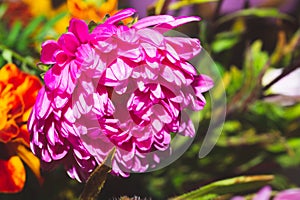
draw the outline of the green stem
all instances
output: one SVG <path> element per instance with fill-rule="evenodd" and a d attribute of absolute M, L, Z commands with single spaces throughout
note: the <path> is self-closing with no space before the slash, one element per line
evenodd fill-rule
<path fill-rule="evenodd" d="M 25 58 L 21 55 L 14 51 L 4 45 L 0 44 L 0 51 L 4 51 L 5 50 L 10 52 L 14 58 L 22 62 L 23 63 L 27 64 L 29 66 L 34 69 L 37 68 L 35 63 L 32 62 Z"/>

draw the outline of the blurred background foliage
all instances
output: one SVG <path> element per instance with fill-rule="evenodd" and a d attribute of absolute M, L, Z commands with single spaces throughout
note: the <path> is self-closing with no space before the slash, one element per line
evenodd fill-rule
<path fill-rule="evenodd" d="M 157 14 L 188 15 L 196 15 L 202 18 L 202 22 L 188 24 L 177 30 L 192 37 L 199 37 L 202 45 L 215 62 L 221 74 L 227 97 L 226 120 L 223 127 L 221 136 L 213 149 L 206 157 L 199 159 L 198 154 L 210 121 L 211 114 L 209 94 L 207 108 L 203 110 L 197 136 L 187 152 L 179 159 L 167 167 L 160 170 L 144 174 L 133 174 L 128 178 L 124 179 L 117 177 L 109 176 L 98 199 L 110 199 L 119 197 L 123 195 L 155 199 L 165 199 L 179 195 L 198 188 L 214 181 L 244 175 L 274 174 L 274 178 L 271 184 L 277 191 L 293 187 L 300 187 L 300 86 L 300 9 L 300 1 L 294 0 L 204 0 L 150 1 L 127 0 L 118 2 L 118 9 L 133 7 L 137 9 L 141 16 Z M 9 62 L 14 62 L 24 71 L 40 76 L 42 70 L 37 65 L 41 43 L 47 39 L 55 39 L 68 27 L 66 16 L 74 16 L 64 0 L 43 0 L 38 2 L 23 0 L 2 0 L 0 6 L 0 67 Z M 24 189 L 21 193 L 8 195 L 1 194 L 0 199 L 77 199 L 84 185 L 70 179 L 65 173 L 63 168 L 50 172 L 44 172 L 45 182 L 41 187 L 31 172 L 27 169 L 28 178 Z M 100 9 L 102 3 L 108 3 L 105 1 L 92 4 L 95 10 Z M 115 8 L 108 7 L 105 11 L 114 12 Z"/>

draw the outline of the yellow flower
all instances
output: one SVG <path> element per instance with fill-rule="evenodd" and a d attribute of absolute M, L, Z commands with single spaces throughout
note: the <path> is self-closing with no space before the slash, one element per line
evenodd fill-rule
<path fill-rule="evenodd" d="M 26 177 L 25 169 L 21 160 L 22 159 L 34 173 L 40 182 L 43 182 L 40 174 L 40 161 L 32 153 L 29 149 L 29 133 L 27 129 L 27 121 L 33 105 L 34 105 L 37 94 L 42 85 L 38 78 L 20 71 L 14 64 L 7 64 L 0 69 L 0 178 L 0 192 L 7 193 L 13 193 L 21 191 L 23 189 Z"/>

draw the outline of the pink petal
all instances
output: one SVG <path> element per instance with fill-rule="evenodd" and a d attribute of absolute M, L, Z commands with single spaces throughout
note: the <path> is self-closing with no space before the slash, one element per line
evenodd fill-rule
<path fill-rule="evenodd" d="M 197 75 L 197 72 L 193 65 L 189 64 L 191 63 L 186 62 L 182 62 L 180 63 L 181 69 L 182 69 L 186 72 L 190 74 L 191 75 Z"/>
<path fill-rule="evenodd" d="M 173 64 L 174 63 L 179 60 L 180 60 L 180 59 L 177 52 L 171 45 L 167 44 L 166 45 L 166 49 L 168 53 L 167 52 L 167 57 Z M 170 58 L 171 57 L 173 58 Z M 173 62 L 172 61 L 173 59 Z"/>
<path fill-rule="evenodd" d="M 155 58 L 157 53 L 157 48 L 152 45 L 148 43 L 141 43 L 141 45 L 145 51 L 147 55 L 151 58 Z"/>
<path fill-rule="evenodd" d="M 152 29 L 141 29 L 137 31 L 137 34 L 139 34 L 141 38 L 141 40 L 145 41 L 145 43 L 149 43 L 152 44 L 157 47 L 163 47 L 163 43 L 164 39 L 165 39 L 163 35 L 157 31 Z"/>
<path fill-rule="evenodd" d="M 179 132 L 179 134 L 184 136 L 193 137 L 195 136 L 195 130 L 194 125 L 192 121 L 186 112 L 182 112 L 181 115 L 181 122 Z"/>
<path fill-rule="evenodd" d="M 61 94 L 63 95 L 58 95 L 54 97 L 54 104 L 55 108 L 58 108 L 59 109 L 64 107 L 68 101 L 70 97 L 67 95 Z"/>
<path fill-rule="evenodd" d="M 74 55 L 78 48 L 80 44 L 78 40 L 74 34 L 70 32 L 68 32 L 64 34 L 59 38 L 58 43 L 66 53 L 72 56 Z"/>
<path fill-rule="evenodd" d="M 167 81 L 172 83 L 174 80 L 174 75 L 173 71 L 169 66 L 165 66 L 161 74 L 162 77 Z"/>
<path fill-rule="evenodd" d="M 137 142 L 137 146 L 140 150 L 145 151 L 149 150 L 151 147 L 153 143 L 153 137 L 149 137 L 149 138 L 146 139 L 148 140 L 139 141 Z M 137 140 L 139 139 L 138 137 Z"/>
<path fill-rule="evenodd" d="M 56 51 L 55 55 L 55 59 L 58 65 L 61 66 L 65 65 L 68 59 L 68 56 L 63 52 L 65 51 L 60 50 L 58 51 Z"/>
<path fill-rule="evenodd" d="M 127 27 L 129 26 L 123 26 L 123 25 L 118 27 L 117 32 L 118 39 L 124 42 L 132 44 L 136 43 L 139 38 L 138 37 L 136 33 L 136 30 L 132 28 Z"/>
<path fill-rule="evenodd" d="M 41 62 L 45 64 L 53 64 L 55 63 L 55 59 L 54 55 L 57 50 L 60 50 L 60 47 L 57 42 L 52 40 L 48 40 L 42 44 L 41 57 Z"/>
<path fill-rule="evenodd" d="M 189 17 L 181 16 L 183 17 L 179 17 L 172 21 L 160 24 L 156 26 L 155 25 L 155 29 L 159 28 L 161 32 L 165 32 L 171 29 L 173 29 L 179 26 L 189 22 L 196 21 L 200 21 L 200 18 L 195 16 L 191 16 Z"/>
<path fill-rule="evenodd" d="M 200 75 L 195 77 L 195 78 L 192 84 L 191 84 L 193 87 L 195 91 L 197 96 L 204 92 L 205 92 L 211 89 L 214 85 L 213 80 L 208 76 L 202 74 Z"/>
<path fill-rule="evenodd" d="M 111 37 L 112 35 L 117 33 L 117 27 L 115 25 L 109 24 L 99 24 L 92 32 L 90 36 L 90 40 L 94 42 L 94 41 L 98 42 L 96 41 L 102 40 L 102 41 L 107 39 Z"/>
<path fill-rule="evenodd" d="M 270 186 L 266 186 L 264 187 L 257 193 L 253 199 L 254 200 L 269 200 L 271 196 L 272 190 Z"/>
<path fill-rule="evenodd" d="M 117 80 L 121 81 L 126 79 L 130 76 L 132 72 L 132 68 L 125 62 L 122 59 L 118 58 L 117 58 L 116 62 L 111 65 L 110 68 L 112 72 L 116 78 Z"/>
<path fill-rule="evenodd" d="M 157 99 L 162 98 L 163 98 L 162 90 L 160 84 L 157 84 L 154 90 L 151 90 L 152 93 Z"/>
<path fill-rule="evenodd" d="M 56 139 L 58 136 L 58 135 L 55 129 L 55 124 L 52 122 L 50 125 L 49 129 L 48 127 L 48 132 L 46 134 L 47 139 L 50 145 L 54 146 L 56 143 Z"/>
<path fill-rule="evenodd" d="M 51 156 L 48 151 L 47 149 L 41 149 L 41 159 L 46 162 L 51 162 L 52 160 Z"/>
<path fill-rule="evenodd" d="M 199 54 L 199 53 L 201 49 L 200 41 L 197 39 L 190 38 L 176 37 L 166 37 L 165 40 L 169 45 L 171 45 L 176 52 L 179 56 L 181 58 L 185 60 L 188 60 Z"/>
<path fill-rule="evenodd" d="M 245 200 L 245 198 L 241 196 L 236 196 L 231 199 L 232 200 Z"/>
<path fill-rule="evenodd" d="M 131 8 L 126 8 L 128 9 L 124 9 L 118 12 L 112 16 L 107 19 L 104 24 L 113 24 L 129 17 L 133 15 L 133 14 L 137 11 Z"/>
<path fill-rule="evenodd" d="M 157 16 L 151 16 L 143 18 L 137 21 L 132 27 L 136 28 L 137 29 L 145 28 L 151 26 L 153 26 L 159 24 L 170 22 L 174 20 L 174 17 L 173 17 L 169 15 L 161 15 Z"/>
<path fill-rule="evenodd" d="M 82 20 L 75 19 L 71 19 L 69 28 L 69 32 L 71 32 L 78 38 L 81 43 L 87 43 L 88 41 L 89 36 L 89 32 L 87 24 Z"/>
<path fill-rule="evenodd" d="M 275 200 L 299 200 L 300 198 L 300 189 L 298 188 L 296 189 L 290 189 L 279 192 L 274 199 Z"/>
<path fill-rule="evenodd" d="M 45 87 L 42 87 L 37 97 L 35 107 L 36 115 L 37 119 L 46 119 L 48 117 L 52 110 L 51 103 L 51 99 L 50 99 L 45 91 Z"/>

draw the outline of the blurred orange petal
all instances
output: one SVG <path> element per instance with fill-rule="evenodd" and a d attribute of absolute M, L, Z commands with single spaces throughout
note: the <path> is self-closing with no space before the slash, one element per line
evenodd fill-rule
<path fill-rule="evenodd" d="M 41 183 L 42 183 L 42 180 L 40 172 L 40 162 L 29 149 L 29 144 L 30 136 L 27 127 L 28 118 L 34 104 L 38 91 L 42 86 L 42 85 L 38 78 L 32 75 L 27 74 L 18 69 L 16 65 L 12 64 L 7 64 L 0 69 L 0 192 L 9 193 L 15 193 L 21 191 L 24 185 L 25 179 L 25 170 L 22 161 L 27 164 Z"/>
<path fill-rule="evenodd" d="M 0 73 L 1 71 L 0 81 L 4 81 L 2 82 L 8 83 L 11 78 L 17 76 L 18 74 L 18 70 L 16 66 L 14 64 L 10 63 L 8 64 L 7 64 L 1 68 Z"/>
<path fill-rule="evenodd" d="M 24 104 L 25 106 L 25 110 L 23 111 L 26 111 L 33 106 L 39 90 L 42 86 L 41 82 L 40 81 L 37 77 L 31 75 L 27 75 L 23 81 L 23 83 L 16 88 L 16 93 L 23 97 Z"/>
<path fill-rule="evenodd" d="M 12 120 L 8 121 L 7 120 L 5 127 L 2 129 L 0 129 L 0 142 L 6 143 L 10 141 L 12 138 L 16 137 L 19 133 L 19 128 L 17 124 Z"/>
<path fill-rule="evenodd" d="M 28 131 L 27 126 L 28 125 L 24 124 L 23 125 L 19 127 L 19 134 L 17 138 L 15 138 L 13 142 L 17 141 L 17 142 L 21 143 L 25 146 L 29 148 L 30 139 L 30 135 Z"/>
<path fill-rule="evenodd" d="M 38 158 L 27 148 L 21 143 L 17 142 L 12 142 L 12 148 L 14 148 L 16 153 L 26 164 L 31 170 L 37 178 L 41 184 L 43 181 L 43 179 L 40 172 L 40 162 Z"/>
<path fill-rule="evenodd" d="M 115 0 L 108 0 L 107 2 L 103 3 L 99 9 L 99 12 L 102 13 L 110 13 L 115 10 L 117 9 L 117 2 L 119 1 Z"/>
<path fill-rule="evenodd" d="M 13 156 L 8 160 L 0 160 L 0 192 L 7 193 L 14 193 L 19 192 L 23 189 L 25 182 L 25 180 L 26 176 L 24 167 L 22 163 L 22 162 L 18 156 Z"/>
<path fill-rule="evenodd" d="M 117 8 L 117 0 L 109 0 L 100 4 L 99 5 L 99 1 L 95 0 L 88 1 L 78 0 L 67 0 L 67 5 L 72 17 L 90 21 L 92 20 L 98 22 L 102 21 L 103 17 L 107 14 L 112 14 Z"/>

